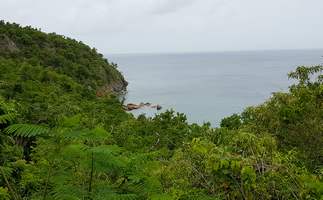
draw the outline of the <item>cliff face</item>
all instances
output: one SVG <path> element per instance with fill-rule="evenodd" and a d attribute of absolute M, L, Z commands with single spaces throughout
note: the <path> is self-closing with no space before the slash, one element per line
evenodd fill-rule
<path fill-rule="evenodd" d="M 126 88 L 128 84 L 128 82 L 123 79 L 121 79 L 116 81 L 105 85 L 101 87 L 96 90 L 96 94 L 98 97 L 103 96 L 105 96 L 107 94 L 118 94 L 122 93 L 126 91 Z"/>
<path fill-rule="evenodd" d="M 16 62 L 24 62 L 36 66 L 40 66 L 54 70 L 59 73 L 67 75 L 80 84 L 97 91 L 101 93 L 119 92 L 126 89 L 127 83 L 121 73 L 117 70 L 116 65 L 109 63 L 107 59 L 104 58 L 102 54 L 98 53 L 96 49 L 90 47 L 79 41 L 53 33 L 48 34 L 40 31 L 40 30 L 29 27 L 22 27 L 17 24 L 6 23 L 0 20 L 0 57 L 12 59 Z"/>
<path fill-rule="evenodd" d="M 0 35 L 0 53 L 3 52 L 11 52 L 11 53 L 19 51 L 19 50 L 16 46 L 14 42 L 9 39 L 5 34 L 1 34 L 3 35 Z"/>

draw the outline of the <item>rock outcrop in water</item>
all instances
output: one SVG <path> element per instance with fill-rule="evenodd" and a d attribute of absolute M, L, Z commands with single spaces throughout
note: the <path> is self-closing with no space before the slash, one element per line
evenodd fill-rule
<path fill-rule="evenodd" d="M 126 105 L 124 105 L 124 109 L 127 111 L 130 111 L 139 109 L 145 107 L 153 108 L 154 109 L 161 110 L 162 108 L 162 106 L 158 104 L 156 105 L 151 105 L 151 103 L 143 103 L 137 104 L 129 103 Z"/>

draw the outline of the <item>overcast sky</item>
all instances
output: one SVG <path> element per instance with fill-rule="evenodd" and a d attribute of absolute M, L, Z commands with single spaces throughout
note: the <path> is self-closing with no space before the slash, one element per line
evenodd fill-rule
<path fill-rule="evenodd" d="M 25 25 L 30 25 L 40 28 L 46 32 L 54 32 L 81 40 L 105 54 L 118 53 L 131 53 L 184 52 L 232 51 L 247 50 L 319 48 L 323 48 L 323 0 L 0 0 L 0 18 L 6 21 L 15 22 Z"/>

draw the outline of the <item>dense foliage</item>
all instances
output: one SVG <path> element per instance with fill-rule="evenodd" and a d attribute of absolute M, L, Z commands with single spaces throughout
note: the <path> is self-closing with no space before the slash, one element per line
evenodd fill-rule
<path fill-rule="evenodd" d="M 208 124 L 198 125 L 188 123 L 184 114 L 167 111 L 152 118 L 148 118 L 142 115 L 136 118 L 122 110 L 122 105 L 114 95 L 96 96 L 96 89 L 102 86 L 101 80 L 115 79 L 114 75 L 120 72 L 106 73 L 106 78 L 98 77 L 95 70 L 110 65 L 89 48 L 82 44 L 55 34 L 45 34 L 29 27 L 23 29 L 17 25 L 0 23 L 0 32 L 13 43 L 6 41 L 6 48 L 0 49 L 0 199 L 9 200 L 33 199 L 52 200 L 91 199 L 95 200 L 104 199 L 200 200 L 205 199 L 322 199 L 323 193 L 323 107 L 322 66 L 308 67 L 300 67 L 288 76 L 297 80 L 287 93 L 276 93 L 266 102 L 259 106 L 247 108 L 242 114 L 237 114 L 223 119 L 219 128 L 213 128 Z M 59 43 L 67 46 L 55 45 L 44 51 L 43 42 L 47 45 Z M 60 61 L 53 66 L 49 58 L 58 56 Z M 82 60 L 87 56 L 87 61 Z"/>
<path fill-rule="evenodd" d="M 120 90 L 127 84 L 120 72 L 116 69 L 116 65 L 107 61 L 102 54 L 97 53 L 97 50 L 75 40 L 53 33 L 47 34 L 31 27 L 21 27 L 17 24 L 5 23 L 4 21 L 0 21 L 0 51 L 2 59 L 10 59 L 14 61 L 14 64 L 23 65 L 41 66 L 47 69 L 42 77 L 44 81 L 51 81 L 51 76 L 53 72 L 67 75 L 79 84 L 86 85 L 89 90 L 93 90 L 103 86 L 113 86 L 113 89 Z"/>

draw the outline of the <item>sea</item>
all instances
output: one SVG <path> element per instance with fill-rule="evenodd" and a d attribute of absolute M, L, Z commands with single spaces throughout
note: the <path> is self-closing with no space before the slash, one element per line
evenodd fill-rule
<path fill-rule="evenodd" d="M 222 118 L 229 116 L 235 113 L 241 113 L 246 107 L 259 105 L 267 100 L 272 96 L 273 92 L 287 92 L 289 87 L 295 81 L 289 80 L 287 74 L 296 69 L 297 66 L 308 65 L 319 65 L 323 63 L 323 49 L 316 50 L 278 50 L 200 53 L 173 53 L 151 54 L 115 54 L 107 55 L 108 60 L 118 64 L 118 68 L 123 74 L 129 83 L 125 100 L 125 104 L 130 103 L 138 104 L 147 102 L 155 105 L 159 104 L 163 107 L 160 111 L 147 107 L 132 111 L 135 116 L 144 114 L 148 117 L 152 117 L 157 114 L 171 109 L 177 112 L 184 113 L 187 117 L 189 123 L 195 123 L 202 124 L 209 121 L 213 127 L 218 127 Z"/>

